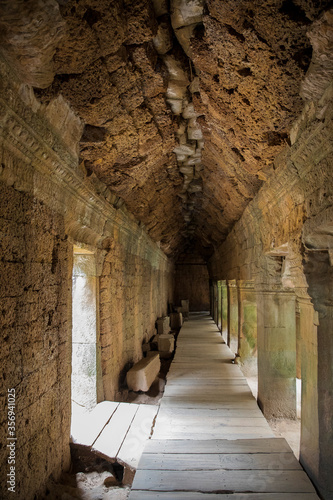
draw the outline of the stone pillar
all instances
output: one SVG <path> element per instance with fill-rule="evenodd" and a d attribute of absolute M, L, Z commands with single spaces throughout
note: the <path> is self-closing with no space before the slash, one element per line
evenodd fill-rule
<path fill-rule="evenodd" d="M 300 461 L 311 477 L 316 478 L 319 474 L 319 431 L 318 408 L 318 356 L 317 335 L 318 315 L 314 310 L 313 305 L 309 298 L 298 299 L 299 311 L 299 324 L 301 339 L 301 350 L 299 354 L 301 362 L 302 390 L 301 413 L 301 432 L 300 455 Z"/>
<path fill-rule="evenodd" d="M 230 348 L 233 353 L 237 354 L 238 350 L 238 296 L 236 280 L 227 280 L 228 292 L 228 344 Z"/>
<path fill-rule="evenodd" d="M 307 281 L 309 286 L 308 291 L 313 303 L 315 312 L 313 318 L 314 329 L 308 340 L 308 359 L 307 366 L 309 370 L 309 375 L 303 374 L 303 364 L 302 368 L 302 378 L 314 376 L 314 381 L 304 387 L 302 397 L 307 397 L 312 405 L 307 411 L 307 427 L 305 428 L 306 420 L 302 426 L 303 433 L 301 447 L 301 459 L 324 499 L 333 499 L 332 451 L 333 447 L 333 363 L 333 336 L 332 332 L 333 318 L 333 251 L 311 250 L 306 257 L 304 269 Z M 311 429 L 312 423 L 316 426 L 318 416 L 318 434 L 312 438 L 307 434 Z M 312 449 L 313 456 L 311 458 L 311 449 L 307 450 L 306 446 Z M 307 389 L 308 395 L 304 394 Z M 311 317 L 306 318 L 310 321 Z"/>
<path fill-rule="evenodd" d="M 214 311 L 214 293 L 213 282 L 210 281 L 210 314 L 213 319 Z"/>
<path fill-rule="evenodd" d="M 243 373 L 248 377 L 257 376 L 258 371 L 257 368 L 257 309 L 256 294 L 253 281 L 238 280 L 238 285 L 239 322 L 239 343 L 238 352 L 239 356 L 238 361 L 242 368 Z"/>
<path fill-rule="evenodd" d="M 222 281 L 219 280 L 217 283 L 217 325 L 219 330 L 222 331 Z"/>
<path fill-rule="evenodd" d="M 222 280 L 221 283 L 222 301 L 221 299 L 222 305 L 222 325 L 221 329 L 222 337 L 227 344 L 228 340 L 228 295 L 227 284 L 226 280 Z"/>
<path fill-rule="evenodd" d="M 258 402 L 266 418 L 296 418 L 296 321 L 295 298 L 294 293 L 281 289 L 272 289 L 268 290 L 261 290 L 257 295 L 257 325 L 258 347 Z"/>
<path fill-rule="evenodd" d="M 213 285 L 213 319 L 216 324 L 217 324 L 218 310 L 218 304 L 217 299 L 218 301 L 217 292 L 217 282 L 214 282 Z"/>
<path fill-rule="evenodd" d="M 73 303 L 72 312 L 72 400 L 85 407 L 90 409 L 97 405 L 97 315 L 97 291 L 96 262 L 94 254 L 81 249 L 77 249 L 74 254 L 73 269 L 73 275 L 72 298 Z"/>

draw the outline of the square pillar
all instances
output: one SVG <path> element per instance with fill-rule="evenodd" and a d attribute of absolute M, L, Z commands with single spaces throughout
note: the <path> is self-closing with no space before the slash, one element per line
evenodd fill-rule
<path fill-rule="evenodd" d="M 213 319 L 216 324 L 217 324 L 218 318 L 218 297 L 217 282 L 214 282 L 213 285 Z"/>
<path fill-rule="evenodd" d="M 301 361 L 302 391 L 301 410 L 301 432 L 300 455 L 300 461 L 311 477 L 316 478 L 319 476 L 319 431 L 318 408 L 318 352 L 316 319 L 317 315 L 309 298 L 298 299 L 299 311 L 299 324 L 301 339 L 301 350 L 299 354 Z"/>
<path fill-rule="evenodd" d="M 258 371 L 257 366 L 257 298 L 253 281 L 239 280 L 238 285 L 239 323 L 239 341 L 238 352 L 239 356 L 238 361 L 242 368 L 243 373 L 248 377 L 257 376 Z"/>
<path fill-rule="evenodd" d="M 222 282 L 220 279 L 217 283 L 217 325 L 219 330 L 222 331 Z"/>
<path fill-rule="evenodd" d="M 228 295 L 227 284 L 226 280 L 221 280 L 221 303 L 222 311 L 221 318 L 222 322 L 221 331 L 223 339 L 227 344 L 228 342 Z"/>
<path fill-rule="evenodd" d="M 210 315 L 213 319 L 214 309 L 214 291 L 213 284 L 214 283 L 210 282 Z"/>
<path fill-rule="evenodd" d="M 258 402 L 266 418 L 285 418 L 296 419 L 296 321 L 295 296 L 293 292 L 278 289 L 261 291 L 257 295 L 257 325 L 258 347 Z"/>
<path fill-rule="evenodd" d="M 232 352 L 236 354 L 238 353 L 238 298 L 237 285 L 236 280 L 227 280 L 228 292 L 228 344 Z"/>

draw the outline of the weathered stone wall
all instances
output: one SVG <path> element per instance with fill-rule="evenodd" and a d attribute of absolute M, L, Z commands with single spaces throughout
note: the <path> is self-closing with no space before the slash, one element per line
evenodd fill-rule
<path fill-rule="evenodd" d="M 140 241 L 132 242 L 132 248 L 121 243 L 117 236 L 114 237 L 106 255 L 100 280 L 100 337 L 102 357 L 102 370 L 105 399 L 113 399 L 116 395 L 120 385 L 124 383 L 126 371 L 143 356 L 142 349 L 142 344 L 150 339 L 155 332 L 155 322 L 157 318 L 167 314 L 168 302 L 172 302 L 172 285 L 173 275 L 172 270 L 165 259 L 159 259 L 155 262 L 133 253 L 133 246 L 140 246 Z"/>
<path fill-rule="evenodd" d="M 1 498 L 11 498 L 30 499 L 34 497 L 34 492 L 43 491 L 44 485 L 50 474 L 59 475 L 62 469 L 69 466 L 70 395 L 71 349 L 70 339 L 71 321 L 71 303 L 70 299 L 71 281 L 71 249 L 65 233 L 63 217 L 56 214 L 32 196 L 0 183 L 0 256 L 1 362 L 1 436 L 0 440 L 1 468 L 0 484 Z M 7 476 L 9 472 L 7 439 L 7 389 L 16 389 L 16 461 L 15 466 L 16 494 L 7 491 Z"/>
<path fill-rule="evenodd" d="M 325 498 L 330 498 L 333 488 L 331 475 L 326 471 L 331 459 L 328 451 L 333 435 L 327 426 L 331 413 L 330 404 L 322 403 L 332 388 L 331 368 L 333 356 L 328 324 L 332 317 L 329 296 L 332 280 L 329 268 L 331 262 L 333 217 L 332 213 L 333 195 L 332 169 L 333 157 L 332 136 L 333 132 L 332 35 L 332 11 L 314 24 L 310 35 L 314 50 L 313 59 L 301 90 L 302 95 L 306 102 L 302 114 L 293 126 L 290 135 L 291 144 L 275 159 L 270 175 L 258 194 L 245 210 L 224 243 L 210 261 L 210 276 L 215 280 L 254 280 L 258 304 L 258 346 L 259 400 L 269 416 L 295 413 L 294 380 L 296 373 L 296 310 L 292 303 L 295 299 L 299 309 L 302 350 L 298 355 L 301 359 L 302 389 L 302 417 L 301 460 Z"/>
<path fill-rule="evenodd" d="M 50 476 L 57 480 L 61 471 L 69 467 L 69 450 L 71 407 L 71 291 L 73 244 L 80 245 L 96 255 L 96 272 L 100 286 L 100 313 L 101 327 L 98 340 L 102 348 L 103 387 L 97 397 L 111 398 L 115 395 L 124 365 L 139 359 L 141 343 L 152 334 L 156 317 L 167 312 L 167 299 L 172 296 L 173 268 L 159 246 L 149 238 L 144 228 L 128 213 L 121 200 L 110 192 L 93 174 L 89 175 L 79 164 L 77 143 L 82 132 L 82 124 L 61 97 L 44 107 L 37 101 L 31 88 L 21 83 L 5 61 L 0 56 L 0 100 L 1 118 L 0 122 L 1 250 L 1 364 L 2 368 L 1 403 L 4 409 L 8 387 L 16 390 L 17 443 L 16 466 L 16 498 L 28 500 L 45 498 L 45 485 Z M 12 498 L 6 487 L 7 460 L 5 412 L 1 412 L 1 498 Z"/>
<path fill-rule="evenodd" d="M 209 282 L 209 277 L 207 265 L 200 256 L 190 255 L 181 256 L 181 257 L 178 261 L 175 268 L 175 306 L 181 306 L 181 300 L 189 300 L 190 311 L 209 311 L 210 307 Z"/>

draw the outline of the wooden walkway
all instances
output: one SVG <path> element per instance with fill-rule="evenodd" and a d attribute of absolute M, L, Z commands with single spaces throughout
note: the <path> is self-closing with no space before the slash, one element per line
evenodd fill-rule
<path fill-rule="evenodd" d="M 153 422 L 159 407 L 153 405 L 141 405 L 106 401 L 98 404 L 91 412 L 84 412 L 77 404 L 72 411 L 71 442 L 74 447 L 88 450 L 112 463 L 116 462 L 124 466 L 123 484 L 131 484 L 145 445 L 151 434 Z"/>
<path fill-rule="evenodd" d="M 239 367 L 231 363 L 233 357 L 213 322 L 207 315 L 193 315 L 183 326 L 178 337 L 176 353 L 169 372 L 165 391 L 156 420 L 152 437 L 146 444 L 134 480 L 129 500 L 313 500 L 318 498 L 310 481 L 284 439 L 275 438 L 260 410 Z"/>

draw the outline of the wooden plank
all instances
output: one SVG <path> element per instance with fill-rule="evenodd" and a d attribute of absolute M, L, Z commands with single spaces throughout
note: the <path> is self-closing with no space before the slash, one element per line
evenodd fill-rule
<path fill-rule="evenodd" d="M 252 439 L 246 440 L 242 439 L 234 441 L 224 440 L 216 440 L 218 439 L 203 441 L 177 440 L 149 440 L 146 444 L 144 453 L 168 453 L 211 454 L 218 453 L 222 454 L 247 453 L 288 453 L 292 452 L 287 442 L 284 438 L 270 438 L 266 439 Z"/>
<path fill-rule="evenodd" d="M 97 453 L 106 457 L 114 459 L 116 457 L 134 417 L 138 409 L 138 405 L 125 403 L 120 403 L 117 409 L 108 423 L 94 444 L 93 449 Z"/>
<path fill-rule="evenodd" d="M 192 418 L 205 419 L 215 418 L 222 419 L 227 418 L 229 419 L 233 417 L 236 418 L 247 418 L 251 419 L 256 418 L 263 420 L 267 423 L 260 409 L 257 407 L 256 409 L 252 410 L 224 408 L 220 409 L 197 409 L 175 408 L 160 408 L 158 416 L 158 420 L 163 419 L 173 420 L 177 421 L 179 419 L 186 419 L 186 421 L 190 421 Z"/>
<path fill-rule="evenodd" d="M 209 409 L 227 408 L 254 409 L 258 407 L 255 400 L 241 398 L 229 396 L 225 398 L 225 399 L 221 397 L 212 399 L 208 397 L 208 398 L 201 395 L 201 397 L 194 398 L 178 397 L 175 396 L 171 397 L 163 397 L 160 406 L 164 408 L 166 407 L 173 408 L 171 407 L 180 408 L 202 408 Z"/>
<path fill-rule="evenodd" d="M 314 493 L 258 493 L 250 494 L 252 493 L 234 494 L 218 494 L 210 493 L 208 494 L 196 492 L 158 492 L 140 491 L 136 490 L 130 492 L 129 500 L 319 500 L 319 497 Z"/>
<path fill-rule="evenodd" d="M 90 412 L 85 412 L 73 405 L 71 432 L 71 441 L 74 443 L 91 447 L 120 404 L 116 402 L 105 401 L 100 403 Z"/>
<path fill-rule="evenodd" d="M 136 413 L 124 440 L 117 455 L 117 460 L 129 466 L 134 469 L 136 469 L 142 454 L 145 445 L 150 436 L 154 419 L 158 410 L 158 406 L 148 405 L 140 405 Z"/>
<path fill-rule="evenodd" d="M 219 439 L 237 440 L 240 439 L 251 439 L 256 438 L 258 439 L 274 437 L 272 430 L 262 428 L 258 429 L 254 428 L 250 428 L 243 430 L 239 431 L 240 427 L 236 429 L 234 428 L 231 433 L 229 430 L 213 431 L 212 433 L 208 430 L 204 430 L 201 432 L 191 432 L 190 430 L 186 432 L 178 432 L 170 433 L 164 430 L 161 430 L 153 434 L 152 439 L 160 440 L 163 439 L 167 440 L 172 438 L 182 440 L 180 439 L 195 440 L 209 440 L 214 438 Z"/>
<path fill-rule="evenodd" d="M 188 470 L 187 471 L 143 470 L 139 469 L 136 473 L 132 488 L 134 490 L 163 491 L 192 491 L 224 493 L 243 492 L 301 493 L 305 492 L 314 493 L 315 491 L 309 479 L 303 471 L 263 470 L 258 471 L 254 470 L 228 471 L 223 470 L 205 471 L 200 472 Z"/>
<path fill-rule="evenodd" d="M 233 417 L 229 418 L 207 417 L 203 419 L 194 415 L 188 418 L 184 417 L 177 418 L 173 417 L 169 419 L 165 418 L 158 418 L 154 429 L 161 427 L 172 430 L 173 427 L 176 432 L 186 432 L 191 431 L 196 432 L 196 429 L 209 429 L 218 431 L 225 429 L 231 432 L 231 428 L 236 428 L 241 427 L 242 429 L 255 427 L 258 428 L 270 429 L 270 427 L 264 418 L 241 418 Z"/>
<path fill-rule="evenodd" d="M 144 454 L 140 461 L 140 469 L 177 470 L 229 470 L 303 470 L 293 453 L 288 453 L 234 454 Z"/>
<path fill-rule="evenodd" d="M 237 385 L 231 386 L 224 386 L 220 385 L 216 387 L 207 385 L 187 386 L 180 385 L 176 384 L 166 384 L 164 396 L 170 396 L 168 397 L 181 395 L 192 396 L 203 396 L 203 395 L 211 397 L 228 396 L 226 395 L 237 396 L 254 399 L 252 393 L 248 385 L 246 386 L 241 386 Z"/>
<path fill-rule="evenodd" d="M 184 385 L 189 386 L 196 387 L 200 386 L 204 384 L 209 385 L 217 385 L 221 387 L 226 387 L 241 386 L 248 387 L 248 384 L 245 378 L 239 378 L 235 379 L 231 378 L 223 378 L 222 375 L 218 377 L 219 376 L 208 375 L 204 378 L 199 376 L 197 373 L 194 375 L 184 375 L 183 377 L 175 375 L 171 376 L 167 375 L 167 385 Z"/>

